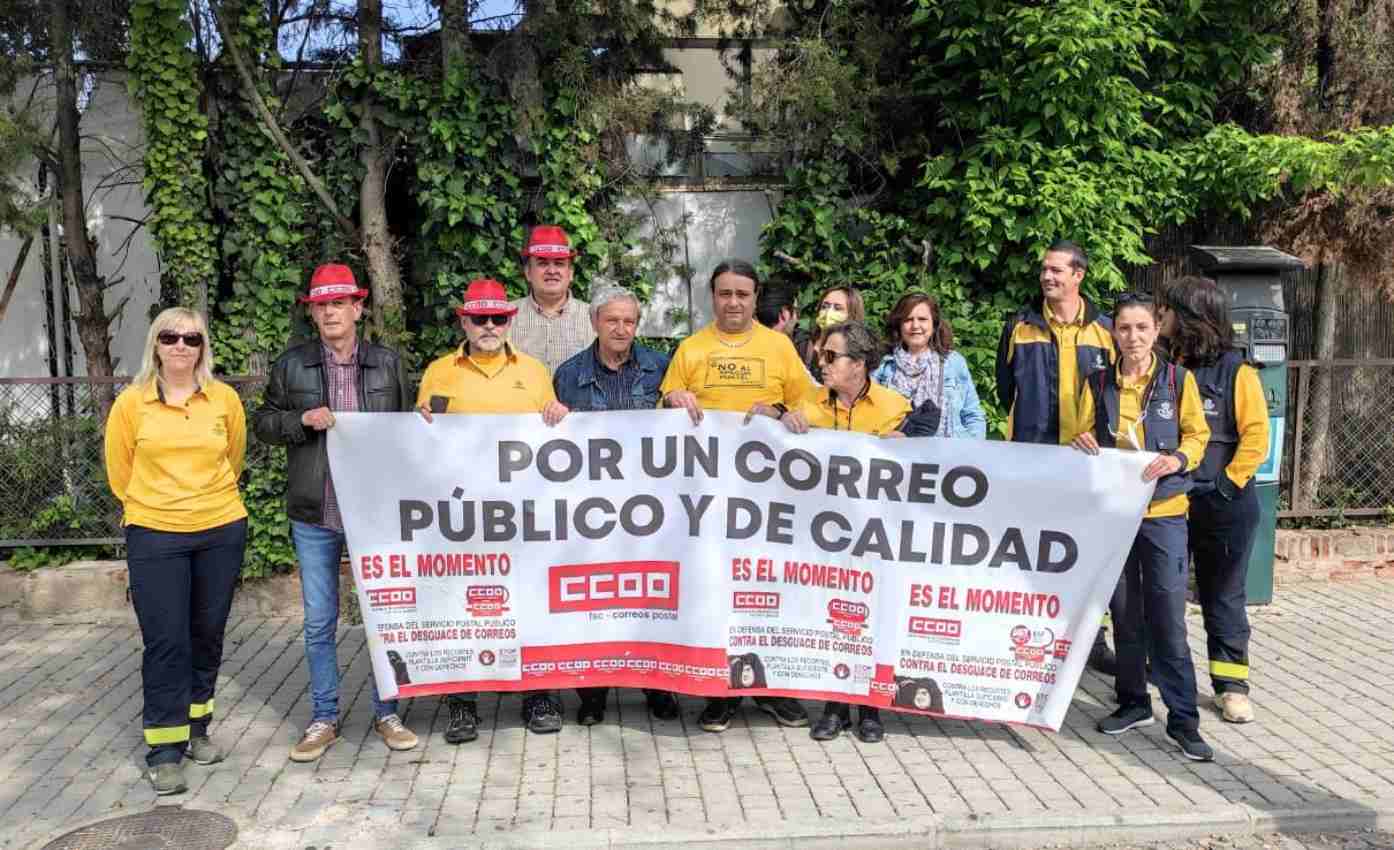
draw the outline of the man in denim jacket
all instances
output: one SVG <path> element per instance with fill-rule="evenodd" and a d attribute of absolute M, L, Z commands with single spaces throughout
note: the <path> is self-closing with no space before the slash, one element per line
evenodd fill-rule
<path fill-rule="evenodd" d="M 622 287 L 610 286 L 593 293 L 589 307 L 592 324 L 597 336 L 596 341 L 560 365 L 553 376 L 554 388 L 559 401 L 573 412 L 653 409 L 658 406 L 661 384 L 669 362 L 668 355 L 634 343 L 640 315 L 640 304 L 634 295 Z M 579 688 L 581 703 L 577 718 L 579 725 L 591 725 L 603 721 L 608 688 Z M 652 715 L 661 720 L 675 719 L 679 713 L 678 700 L 669 692 L 645 689 L 646 700 Z"/>

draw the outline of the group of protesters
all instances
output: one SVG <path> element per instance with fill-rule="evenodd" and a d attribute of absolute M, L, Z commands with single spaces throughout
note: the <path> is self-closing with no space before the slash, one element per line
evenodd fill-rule
<path fill-rule="evenodd" d="M 347 545 L 325 442 L 339 412 L 417 412 L 429 424 L 437 415 L 529 413 L 554 426 L 571 413 L 681 407 L 696 425 L 708 409 L 775 418 L 795 435 L 819 427 L 891 438 L 986 438 L 987 422 L 969 367 L 935 298 L 923 292 L 907 292 L 876 329 L 854 285 L 840 285 L 820 294 L 809 329 L 800 329 L 797 290 L 764 284 L 748 261 L 724 260 L 709 276 L 714 321 L 681 342 L 671 356 L 636 342 L 642 304 L 620 286 L 595 287 L 587 304 L 571 294 L 576 253 L 562 227 L 531 228 L 521 257 L 529 294 L 512 302 L 495 279 L 472 280 L 456 310 L 465 340 L 430 364 L 413 394 L 400 353 L 360 338 L 366 292 L 342 263 L 319 266 L 303 299 L 318 334 L 277 358 L 252 427 L 259 441 L 287 447 L 287 512 L 302 585 L 311 721 L 288 755 L 295 762 L 313 762 L 340 739 L 338 632 L 340 559 Z M 1075 244 L 1061 240 L 1044 252 L 1040 267 L 1041 299 L 1007 318 L 997 355 L 996 388 L 1013 441 L 1157 453 L 1143 475 L 1157 486 L 1109 605 L 1116 654 L 1101 626 L 1088 665 L 1114 678 L 1119 709 L 1098 721 L 1099 732 L 1115 735 L 1153 723 L 1148 670 L 1168 710 L 1166 732 L 1189 758 L 1208 761 L 1213 754 L 1199 733 L 1196 676 L 1186 641 L 1185 600 L 1192 557 L 1204 616 L 1216 708 L 1228 722 L 1250 722 L 1244 578 L 1258 513 L 1252 478 L 1268 452 L 1268 418 L 1255 368 L 1234 349 L 1224 294 L 1207 278 L 1170 281 L 1159 296 L 1125 293 L 1107 314 L 1081 294 L 1088 258 Z M 114 404 L 105 434 L 110 485 L 124 508 L 131 595 L 142 632 L 147 777 L 158 795 L 184 791 L 183 760 L 212 765 L 225 755 L 208 735 L 226 622 L 246 543 L 247 515 L 238 490 L 248 427 L 238 394 L 212 376 L 207 322 L 197 311 L 172 307 L 152 321 L 139 374 Z M 755 697 L 755 706 L 785 727 L 808 727 L 815 740 L 833 740 L 849 729 L 863 742 L 880 742 L 886 734 L 877 708 L 861 707 L 854 727 L 847 703 L 829 702 L 815 724 L 795 698 Z M 419 739 L 373 685 L 373 730 L 390 750 L 412 750 Z M 564 721 L 555 693 L 521 693 L 522 722 L 535 734 L 557 733 Z M 476 694 L 449 694 L 445 741 L 458 745 L 479 737 Z M 709 698 L 697 721 L 704 731 L 723 732 L 739 713 L 740 697 Z M 581 689 L 578 724 L 604 722 L 608 688 Z M 647 709 L 660 721 L 681 716 L 674 693 L 645 690 Z"/>

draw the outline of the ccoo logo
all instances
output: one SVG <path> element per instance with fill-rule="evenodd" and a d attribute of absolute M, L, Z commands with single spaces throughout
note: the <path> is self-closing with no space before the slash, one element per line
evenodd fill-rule
<path fill-rule="evenodd" d="M 624 609 L 648 609 L 677 610 L 679 599 L 679 563 L 670 561 L 631 561 L 606 563 L 551 566 L 548 572 L 549 610 L 553 613 Z"/>

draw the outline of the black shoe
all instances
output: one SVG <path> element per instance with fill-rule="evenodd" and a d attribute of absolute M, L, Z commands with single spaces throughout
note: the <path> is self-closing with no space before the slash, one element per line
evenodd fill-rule
<path fill-rule="evenodd" d="M 1099 732 L 1110 735 L 1119 735 L 1132 729 L 1153 725 L 1155 721 L 1151 708 L 1144 706 L 1123 706 L 1098 722 L 1096 727 Z"/>
<path fill-rule="evenodd" d="M 589 726 L 604 722 L 606 699 L 604 694 L 597 696 L 583 693 L 577 715 L 577 723 L 582 726 Z"/>
<path fill-rule="evenodd" d="M 1097 634 L 1094 645 L 1091 649 L 1087 662 L 1089 668 L 1106 676 L 1115 677 L 1117 673 L 1117 658 L 1115 653 L 1108 645 L 1106 641 L 1106 629 L 1100 628 Z"/>
<path fill-rule="evenodd" d="M 472 700 L 447 699 L 447 704 L 450 714 L 450 720 L 444 735 L 445 742 L 456 745 L 478 739 L 478 726 L 477 703 Z"/>
<path fill-rule="evenodd" d="M 1168 728 L 1166 732 L 1167 736 L 1177 743 L 1185 757 L 1194 761 L 1203 762 L 1213 761 L 1214 755 L 1213 749 L 1207 744 L 1196 730 L 1187 730 Z"/>
<path fill-rule="evenodd" d="M 851 727 L 851 721 L 844 705 L 842 712 L 835 710 L 826 711 L 810 731 L 810 737 L 817 741 L 829 741 L 837 739 L 843 731 Z"/>
<path fill-rule="evenodd" d="M 855 730 L 856 736 L 865 743 L 881 743 L 884 739 L 884 728 L 879 716 L 879 709 L 863 707 L 859 709 L 859 721 Z"/>
<path fill-rule="evenodd" d="M 664 721 L 677 719 L 681 712 L 677 698 L 671 692 L 645 689 L 645 697 L 647 706 L 651 714 L 655 719 Z"/>
<path fill-rule="evenodd" d="M 557 733 L 563 726 L 563 717 L 548 695 L 543 693 L 529 695 L 523 699 L 522 717 L 528 729 L 535 734 L 544 734 Z"/>
<path fill-rule="evenodd" d="M 704 731 L 717 733 L 725 731 L 729 726 L 736 713 L 740 698 L 722 698 L 718 697 L 709 699 L 698 720 L 699 725 Z"/>
<path fill-rule="evenodd" d="M 810 722 L 805 709 L 799 701 L 791 698 L 777 697 L 758 697 L 753 699 L 757 708 L 773 717 L 778 724 L 783 726 L 797 728 L 807 727 Z"/>

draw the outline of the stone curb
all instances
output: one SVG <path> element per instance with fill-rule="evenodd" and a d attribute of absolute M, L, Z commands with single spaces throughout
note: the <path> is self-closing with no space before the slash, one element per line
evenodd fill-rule
<path fill-rule="evenodd" d="M 1351 801 L 1281 809 L 1262 809 L 1243 803 L 1197 810 L 1126 814 L 926 816 L 890 822 L 883 821 L 755 827 L 712 827 L 705 830 L 635 828 L 554 832 L 502 832 L 492 835 L 464 834 L 412 839 L 383 826 L 362 833 L 349 826 L 341 836 L 325 826 L 297 832 L 247 830 L 241 834 L 233 850 L 301 850 L 316 839 L 351 846 L 358 850 L 596 850 L 721 850 L 736 847 L 757 850 L 880 850 L 884 848 L 914 848 L 918 850 L 951 850 L 955 848 L 1032 848 L 1174 841 L 1218 835 L 1236 836 L 1394 828 L 1394 799 L 1378 799 L 1365 803 Z"/>
<path fill-rule="evenodd" d="M 127 598 L 128 577 L 125 560 L 106 561 L 79 561 L 57 568 L 47 568 L 25 573 L 0 567 L 0 622 L 27 622 L 32 621 L 136 624 L 134 612 Z M 298 574 L 290 573 L 242 582 L 235 593 L 232 612 L 234 616 L 281 617 L 299 618 L 304 615 Z M 341 599 L 353 597 L 351 593 L 341 593 Z"/>

